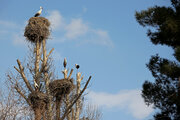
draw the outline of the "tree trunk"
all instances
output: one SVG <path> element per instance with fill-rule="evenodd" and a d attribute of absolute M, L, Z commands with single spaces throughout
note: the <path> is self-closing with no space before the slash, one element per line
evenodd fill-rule
<path fill-rule="evenodd" d="M 47 66 L 47 59 L 46 52 L 47 54 L 46 47 L 46 40 L 44 40 L 42 41 L 43 47 L 43 62 L 44 72 L 45 80 L 46 92 L 48 96 L 47 111 L 47 118 L 48 120 L 52 120 L 52 109 L 51 102 L 52 104 L 51 99 L 51 98 L 49 86 L 49 82 L 50 82 L 48 77 Z"/>
<path fill-rule="evenodd" d="M 66 106 L 69 106 L 70 105 L 69 100 L 69 95 L 66 95 Z M 70 114 L 67 115 L 67 120 L 71 120 Z"/>
<path fill-rule="evenodd" d="M 36 54 L 35 67 L 35 77 L 36 79 L 35 80 L 38 85 L 40 84 L 40 82 L 38 76 L 39 70 L 40 56 L 40 47 L 41 45 L 38 39 L 36 42 Z"/>
<path fill-rule="evenodd" d="M 80 86 L 81 78 L 81 74 L 79 71 L 77 74 L 77 92 L 76 90 L 77 97 L 80 93 Z M 80 99 L 78 99 L 76 103 L 76 111 L 75 120 L 79 120 L 80 110 Z"/>
<path fill-rule="evenodd" d="M 56 100 L 56 120 L 60 120 L 60 111 L 61 113 L 60 109 L 61 101 L 57 99 Z"/>
<path fill-rule="evenodd" d="M 35 120 L 41 120 L 41 109 L 39 108 L 35 108 L 34 111 L 35 116 Z"/>

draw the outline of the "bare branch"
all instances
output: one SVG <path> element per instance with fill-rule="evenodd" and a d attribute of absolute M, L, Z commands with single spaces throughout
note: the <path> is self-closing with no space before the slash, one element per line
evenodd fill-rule
<path fill-rule="evenodd" d="M 17 58 L 17 61 L 20 71 L 19 71 L 21 75 L 21 76 L 23 79 L 28 89 L 32 92 L 33 92 L 33 88 L 31 86 L 24 73 L 24 69 L 21 64 L 21 63 Z"/>
<path fill-rule="evenodd" d="M 48 58 L 53 51 L 54 49 L 53 47 L 49 53 L 46 58 L 48 59 Z"/>
<path fill-rule="evenodd" d="M 19 69 L 15 66 L 13 67 L 20 73 L 21 73 Z"/>
<path fill-rule="evenodd" d="M 18 87 L 19 86 L 16 86 L 14 87 L 19 94 L 25 99 L 30 106 L 31 106 L 31 103 L 30 102 L 26 97 L 21 91 Z"/>
<path fill-rule="evenodd" d="M 68 77 L 68 79 L 70 79 L 72 75 L 73 71 L 73 70 L 72 68 Z"/>
<path fill-rule="evenodd" d="M 60 120 L 64 120 L 64 119 L 70 112 L 70 110 L 72 107 L 77 101 L 81 96 L 87 87 L 89 83 L 90 79 L 91 81 L 91 76 L 90 76 L 83 89 L 77 97 L 71 104 L 71 105 L 67 107 L 64 114 L 61 118 Z"/>

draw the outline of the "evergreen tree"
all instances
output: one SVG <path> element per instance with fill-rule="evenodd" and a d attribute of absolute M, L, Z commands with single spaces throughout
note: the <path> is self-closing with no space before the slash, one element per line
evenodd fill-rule
<path fill-rule="evenodd" d="M 171 61 L 167 59 L 163 58 L 161 58 L 157 55 L 152 56 L 147 66 L 150 71 L 155 79 L 155 82 L 153 82 L 145 81 L 143 85 L 142 96 L 144 99 L 147 105 L 153 104 L 155 109 L 159 110 L 158 111 L 154 116 L 154 120 L 180 120 L 180 62 L 180 8 L 180 0 L 171 0 L 171 6 L 167 7 L 163 6 L 156 6 L 149 8 L 149 9 L 138 12 L 135 14 L 137 22 L 144 27 L 148 27 L 147 34 L 153 44 L 158 45 L 158 44 L 162 45 L 166 45 L 170 47 L 174 50 L 174 52 L 173 56 L 175 57 L 176 61 Z"/>

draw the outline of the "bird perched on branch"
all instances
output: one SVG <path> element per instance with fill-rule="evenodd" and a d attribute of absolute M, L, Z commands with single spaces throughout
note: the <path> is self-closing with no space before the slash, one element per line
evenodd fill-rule
<path fill-rule="evenodd" d="M 79 69 L 81 67 L 77 64 L 75 64 L 76 69 Z"/>
<path fill-rule="evenodd" d="M 39 87 L 36 81 L 34 79 L 34 85 L 35 89 L 38 89 Z"/>
<path fill-rule="evenodd" d="M 36 17 L 40 16 L 41 12 L 42 14 L 42 9 L 43 9 L 40 5 L 40 10 L 33 16 Z"/>
<path fill-rule="evenodd" d="M 65 57 L 64 60 L 63 65 L 65 69 L 67 65 L 67 59 Z"/>

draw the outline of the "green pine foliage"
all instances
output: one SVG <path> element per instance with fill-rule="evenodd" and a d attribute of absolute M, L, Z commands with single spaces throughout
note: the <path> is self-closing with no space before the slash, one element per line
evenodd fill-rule
<path fill-rule="evenodd" d="M 142 26 L 148 28 L 147 33 L 147 35 L 150 39 L 153 44 L 158 45 L 158 44 L 162 45 L 166 45 L 170 47 L 174 50 L 174 54 L 173 54 L 176 60 L 177 61 L 171 61 L 167 59 L 163 58 L 161 58 L 157 55 L 152 56 L 147 66 L 150 71 L 155 79 L 155 82 L 153 82 L 145 81 L 143 85 L 142 96 L 147 105 L 149 105 L 153 104 L 155 109 L 159 110 L 158 111 L 154 116 L 154 120 L 180 120 L 180 85 L 179 81 L 180 75 L 180 24 L 180 0 L 171 0 L 171 6 L 167 7 L 161 6 L 163 7 L 157 6 L 156 6 L 149 8 L 149 9 L 138 12 L 135 14 L 137 22 Z"/>

